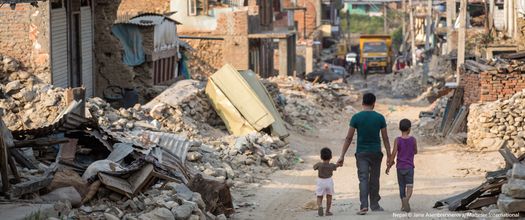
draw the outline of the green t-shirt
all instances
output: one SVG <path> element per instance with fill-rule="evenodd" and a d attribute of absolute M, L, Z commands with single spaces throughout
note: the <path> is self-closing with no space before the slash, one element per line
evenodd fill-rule
<path fill-rule="evenodd" d="M 381 144 L 380 131 L 382 128 L 386 128 L 386 122 L 384 116 L 374 111 L 361 111 L 353 116 L 350 121 L 350 126 L 357 130 L 357 144 L 356 153 L 365 152 L 381 152 Z"/>

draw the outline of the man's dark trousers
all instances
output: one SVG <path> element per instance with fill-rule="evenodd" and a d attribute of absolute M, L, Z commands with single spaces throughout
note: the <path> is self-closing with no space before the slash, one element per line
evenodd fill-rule
<path fill-rule="evenodd" d="M 372 210 L 376 210 L 380 208 L 379 201 L 381 198 L 379 194 L 380 186 L 380 181 L 379 183 L 381 169 L 381 165 L 383 154 L 379 152 L 360 152 L 355 154 L 359 180 L 360 200 L 361 204 L 360 209 L 368 208 L 369 204 L 368 201 L 368 197 L 370 197 L 370 207 Z"/>

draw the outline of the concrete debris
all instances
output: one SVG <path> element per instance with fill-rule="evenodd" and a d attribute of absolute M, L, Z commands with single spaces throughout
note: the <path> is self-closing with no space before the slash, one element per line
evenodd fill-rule
<path fill-rule="evenodd" d="M 78 191 L 73 187 L 64 187 L 62 188 L 58 188 L 45 195 L 41 196 L 42 201 L 50 202 L 65 201 L 69 201 L 72 206 L 75 207 L 79 207 L 81 203 L 82 198 Z"/>
<path fill-rule="evenodd" d="M 341 114 L 346 106 L 353 104 L 358 101 L 360 94 L 348 85 L 343 83 L 314 84 L 310 82 L 292 78 L 293 77 L 283 78 L 274 77 L 267 80 L 269 81 L 262 80 L 269 92 L 273 97 L 278 109 L 283 115 L 285 121 L 293 125 L 292 129 L 297 128 L 301 131 L 310 131 L 315 129 L 319 124 L 324 123 L 323 120 L 329 120 L 330 116 L 334 114 Z"/>
<path fill-rule="evenodd" d="M 443 96 L 432 103 L 428 109 L 428 110 L 424 112 L 429 114 L 425 115 L 420 115 L 420 119 L 418 124 L 416 126 L 416 130 L 420 136 L 427 136 L 434 137 L 438 134 L 441 124 L 440 122 L 442 121 L 444 116 L 447 103 L 450 98 L 447 96 Z"/>
<path fill-rule="evenodd" d="M 47 125 L 55 120 L 62 110 L 66 108 L 64 97 L 64 89 L 60 88 L 56 88 L 43 82 L 37 75 L 29 70 L 22 69 L 18 61 L 12 58 L 0 55 L 0 108 L 3 119 L 7 126 L 11 130 L 17 130 L 37 128 Z"/>
<path fill-rule="evenodd" d="M 381 76 L 381 78 L 378 82 L 379 88 L 389 91 L 393 97 L 404 97 L 413 98 L 423 96 L 426 98 L 432 98 L 438 94 L 445 84 L 445 82 L 450 80 L 453 72 L 451 70 L 450 61 L 446 59 L 446 56 L 436 57 L 438 56 L 433 56 L 429 64 L 429 69 L 427 82 L 423 83 L 424 68 L 421 66 L 416 66 L 412 68 L 406 68 L 402 70 L 397 74 L 392 74 Z M 435 100 L 431 100 L 432 103 Z"/>
<path fill-rule="evenodd" d="M 518 154 L 525 153 L 525 123 L 523 116 L 525 113 L 525 91 L 516 94 L 507 100 L 500 100 L 495 102 L 479 104 L 472 104 L 470 107 L 470 113 L 468 117 L 468 144 L 474 148 L 479 148 L 487 145 L 486 143 L 498 142 L 502 140 L 506 140 L 509 147 L 513 153 Z M 488 150 L 498 150 L 493 148 Z"/>
<path fill-rule="evenodd" d="M 50 193 L 41 196 L 42 200 L 55 202 L 61 208 L 61 216 L 70 216 L 113 219 L 217 219 L 223 219 L 235 212 L 229 187 L 261 182 L 278 169 L 289 169 L 301 161 L 284 138 L 270 135 L 261 131 L 237 137 L 228 134 L 225 125 L 212 106 L 200 82 L 188 80 L 174 84 L 148 104 L 116 109 L 103 99 L 97 97 L 86 100 L 82 97 L 75 101 L 85 103 L 85 108 L 66 109 L 66 91 L 41 82 L 31 71 L 22 70 L 18 62 L 8 58 L 0 57 L 1 66 L 0 87 L 0 107 L 5 121 L 10 130 L 28 130 L 14 137 L 14 144 L 26 143 L 28 149 L 14 151 L 20 178 L 32 180 L 22 183 L 26 188 L 15 185 L 18 197 L 40 191 Z M 261 81 L 276 105 L 276 113 L 287 117 L 286 121 L 305 130 L 315 129 L 322 116 L 353 111 L 349 106 L 357 101 L 360 95 L 343 83 L 315 84 L 289 78 L 282 79 L 274 78 Z M 57 121 L 61 112 L 82 111 L 86 111 L 84 120 L 89 119 L 90 123 L 77 124 L 73 118 L 66 132 L 52 128 L 29 130 L 35 128 L 42 128 Z M 155 134 L 175 134 L 186 144 L 181 159 L 175 149 L 166 149 L 149 137 Z"/>
<path fill-rule="evenodd" d="M 502 192 L 499 196 L 497 203 L 500 210 L 507 213 L 516 213 L 525 211 L 525 180 L 516 178 L 520 176 L 513 174 L 521 174 L 525 173 L 525 166 L 519 163 L 515 163 L 512 169 L 508 173 L 511 175 L 508 175 L 508 182 L 502 185 Z"/>

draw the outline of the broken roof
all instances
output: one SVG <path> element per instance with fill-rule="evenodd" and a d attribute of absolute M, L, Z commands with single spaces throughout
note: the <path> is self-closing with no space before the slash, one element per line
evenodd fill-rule
<path fill-rule="evenodd" d="M 145 13 L 140 13 L 131 17 L 129 15 L 123 16 L 119 16 L 115 22 L 115 24 L 131 24 L 141 26 L 153 26 L 161 24 L 164 20 L 167 20 L 176 24 L 181 24 L 181 23 L 169 17 L 168 18 L 169 14 L 167 15 L 156 13 L 147 12 Z"/>

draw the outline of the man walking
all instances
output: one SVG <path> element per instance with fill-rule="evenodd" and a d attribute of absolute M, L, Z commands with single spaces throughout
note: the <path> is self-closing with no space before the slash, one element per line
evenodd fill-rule
<path fill-rule="evenodd" d="M 386 149 L 387 158 L 390 158 L 391 152 L 386 126 L 386 122 L 384 116 L 374 110 L 376 99 L 375 94 L 368 93 L 363 95 L 363 103 L 362 101 L 363 110 L 353 116 L 350 122 L 350 126 L 343 146 L 342 153 L 337 163 L 342 166 L 344 162 L 344 157 L 349 147 L 352 142 L 355 131 L 357 130 L 357 145 L 355 154 L 359 180 L 360 200 L 361 206 L 357 214 L 364 215 L 368 212 L 369 204 L 369 198 L 371 211 L 384 211 L 378 202 L 381 198 L 379 194 L 380 184 L 379 177 L 380 179 L 381 165 L 383 155 L 381 151 L 381 142 L 380 133 Z M 393 162 L 387 161 L 388 165 Z"/>

